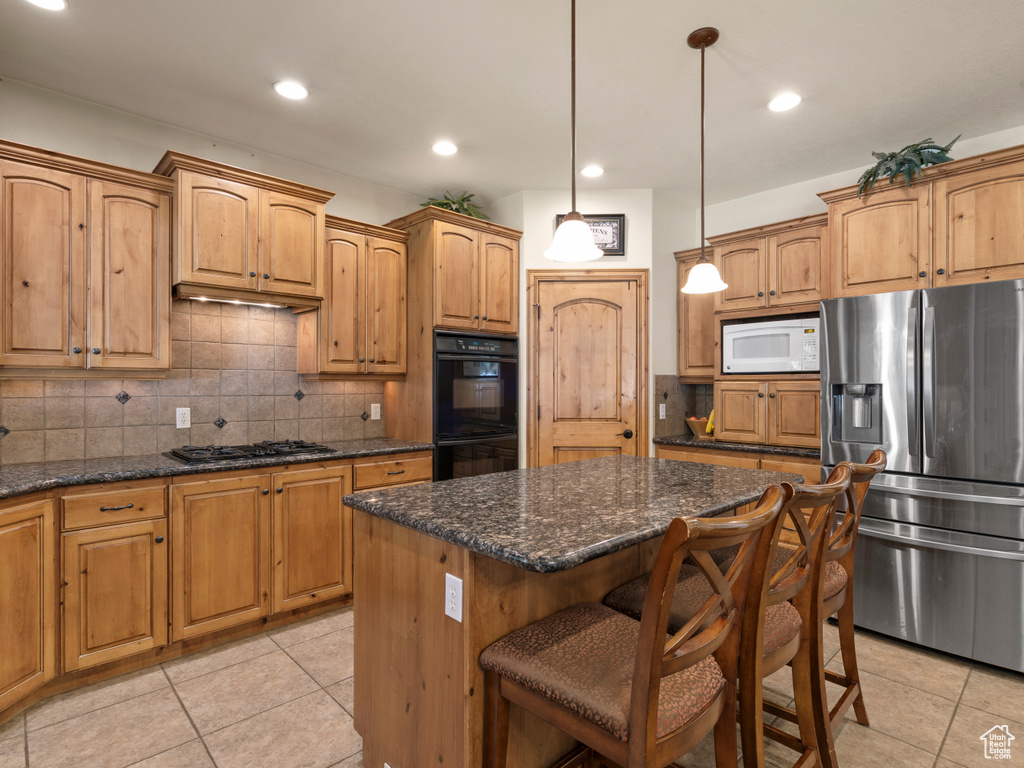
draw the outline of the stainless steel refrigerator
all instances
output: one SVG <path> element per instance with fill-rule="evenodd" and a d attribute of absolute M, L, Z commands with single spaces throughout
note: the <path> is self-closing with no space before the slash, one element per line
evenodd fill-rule
<path fill-rule="evenodd" d="M 855 624 L 929 647 L 1024 672 L 1024 280 L 1018 280 L 822 301 L 822 462 L 827 468 L 843 460 L 863 462 L 876 446 L 888 452 L 888 469 L 872 481 L 858 538 L 855 571 Z"/>

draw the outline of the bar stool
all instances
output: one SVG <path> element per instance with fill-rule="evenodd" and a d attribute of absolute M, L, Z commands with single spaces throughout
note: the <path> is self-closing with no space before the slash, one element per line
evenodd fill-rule
<path fill-rule="evenodd" d="M 768 546 L 774 523 L 792 498 L 792 487 L 770 486 L 754 510 L 745 516 L 715 519 L 677 518 L 671 523 L 661 544 L 646 592 L 639 622 L 598 603 L 578 604 L 511 633 L 484 650 L 479 661 L 485 672 L 485 707 L 484 764 L 487 768 L 504 768 L 507 759 L 510 701 L 552 724 L 592 749 L 602 759 L 627 768 L 663 768 L 687 752 L 714 728 L 718 766 L 736 766 L 734 711 L 736 704 L 735 676 L 738 663 L 738 630 L 750 582 L 763 580 L 768 568 Z M 685 624 L 667 636 L 670 611 L 683 559 L 692 554 L 709 587 L 708 599 Z M 706 552 L 724 546 L 739 546 L 738 555 L 725 574 Z"/>
<path fill-rule="evenodd" d="M 769 735 L 801 753 L 799 765 L 816 758 L 824 765 L 834 765 L 834 748 L 824 726 L 826 707 L 823 667 L 815 661 L 822 654 L 821 618 L 817 608 L 824 572 L 823 558 L 837 505 L 850 484 L 850 468 L 836 469 L 823 486 L 801 485 L 795 488 L 793 499 L 778 520 L 766 553 L 767 573 L 759 585 L 761 595 L 750 603 L 763 609 L 745 611 L 741 623 L 737 682 L 744 763 L 747 768 L 764 768 L 764 735 Z M 764 724 L 762 679 L 789 664 L 793 667 L 799 738 Z M 691 612 L 707 589 L 690 576 L 677 585 L 669 627 L 670 632 L 681 623 L 692 622 Z M 612 591 L 605 599 L 605 605 L 635 617 L 637 609 L 636 597 L 647 577 L 642 577 Z M 793 546 L 781 547 L 779 540 L 785 527 L 795 533 Z M 714 555 L 723 560 L 721 550 Z"/>

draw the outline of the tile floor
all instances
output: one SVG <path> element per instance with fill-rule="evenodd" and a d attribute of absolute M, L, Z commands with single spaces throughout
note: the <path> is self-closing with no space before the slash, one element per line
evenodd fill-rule
<path fill-rule="evenodd" d="M 49 699 L 0 727 L 0 768 L 350 768 L 362 768 L 361 740 L 352 725 L 353 613 L 350 607 Z M 1024 765 L 1024 677 L 863 633 L 858 638 L 858 651 L 871 725 L 869 729 L 849 720 L 841 726 L 836 745 L 842 768 L 944 768 L 994 765 L 983 754 L 981 735 L 996 725 L 1006 725 L 1019 741 L 1004 766 Z M 767 696 L 788 704 L 792 694 L 786 669 L 766 680 Z M 689 768 L 711 768 L 716 764 L 708 739 L 680 762 Z M 770 742 L 767 751 L 770 766 L 791 766 L 794 754 Z M 826 650 L 833 668 L 839 669 L 837 631 L 826 626 Z"/>

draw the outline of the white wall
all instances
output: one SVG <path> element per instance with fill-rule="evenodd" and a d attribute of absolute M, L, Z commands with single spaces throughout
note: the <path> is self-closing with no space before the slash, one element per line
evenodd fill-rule
<path fill-rule="evenodd" d="M 335 192 L 335 196 L 326 206 L 328 213 L 373 224 L 381 224 L 416 210 L 421 200 L 414 195 L 197 133 L 5 78 L 0 83 L 0 138 L 142 171 L 152 171 L 166 150 L 170 149 L 298 182 Z"/>
<path fill-rule="evenodd" d="M 677 371 L 677 297 L 675 252 L 693 247 L 699 239 L 699 224 L 695 225 L 692 208 L 684 203 L 680 196 L 665 190 L 654 190 L 653 235 L 651 355 L 652 373 L 660 375 L 675 375 Z"/>

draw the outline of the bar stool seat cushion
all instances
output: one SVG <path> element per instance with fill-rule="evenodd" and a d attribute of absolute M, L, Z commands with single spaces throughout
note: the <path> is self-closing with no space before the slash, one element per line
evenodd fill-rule
<path fill-rule="evenodd" d="M 802 624 L 802 620 L 796 608 L 789 601 L 767 607 L 765 614 L 764 637 L 763 649 L 766 656 L 780 648 L 797 635 Z"/>
<path fill-rule="evenodd" d="M 668 628 L 670 632 L 675 632 L 694 616 L 712 594 L 712 589 L 697 567 L 685 564 L 681 566 L 678 582 L 672 603 Z M 607 595 L 603 601 L 605 605 L 638 621 L 640 620 L 649 581 L 649 573 L 618 587 Z M 718 616 L 714 615 L 707 619 L 705 626 L 710 625 Z"/>
<path fill-rule="evenodd" d="M 627 741 L 632 680 L 640 627 L 639 622 L 598 603 L 581 603 L 510 633 L 485 649 L 480 658 L 482 666 L 560 705 L 609 732 L 622 741 Z M 709 656 L 688 669 L 662 679 L 659 695 L 657 734 L 660 738 L 685 725 L 700 715 L 722 690 L 725 682 L 718 664 Z"/>
<path fill-rule="evenodd" d="M 846 586 L 848 579 L 848 575 L 844 567 L 838 561 L 831 561 L 826 564 L 825 570 L 823 594 L 823 598 L 826 602 L 834 597 Z"/>

